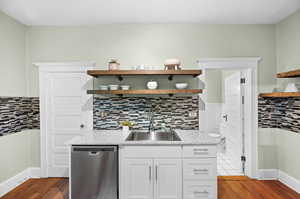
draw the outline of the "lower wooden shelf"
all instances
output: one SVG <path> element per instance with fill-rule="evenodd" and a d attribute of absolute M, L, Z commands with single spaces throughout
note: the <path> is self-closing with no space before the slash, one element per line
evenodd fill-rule
<path fill-rule="evenodd" d="M 258 96 L 262 97 L 275 98 L 280 98 L 295 97 L 300 97 L 300 92 L 274 92 L 272 93 L 262 93 Z"/>
<path fill-rule="evenodd" d="M 132 95 L 136 94 L 145 95 L 161 95 L 166 94 L 170 95 L 177 94 L 197 94 L 202 93 L 202 90 L 200 89 L 160 89 L 152 90 L 146 89 L 142 89 L 140 90 L 88 90 L 87 93 L 90 94 L 98 94 L 102 95 L 107 94 L 123 95 L 127 94 Z"/>

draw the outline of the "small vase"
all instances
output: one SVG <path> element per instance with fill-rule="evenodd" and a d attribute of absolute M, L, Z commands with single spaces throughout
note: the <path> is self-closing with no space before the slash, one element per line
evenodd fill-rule
<path fill-rule="evenodd" d="M 123 126 L 122 128 L 123 132 L 129 132 L 129 126 Z"/>

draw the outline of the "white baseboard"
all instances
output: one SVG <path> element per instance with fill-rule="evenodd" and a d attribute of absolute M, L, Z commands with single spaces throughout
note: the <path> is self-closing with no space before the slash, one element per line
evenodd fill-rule
<path fill-rule="evenodd" d="M 37 167 L 31 167 L 30 169 L 29 167 L 30 178 L 41 178 L 41 168 Z"/>
<path fill-rule="evenodd" d="M 295 177 L 290 176 L 286 173 L 282 171 L 279 170 L 278 173 L 278 177 L 279 181 L 286 185 L 297 192 L 298 193 L 300 194 L 300 180 L 293 178 Z"/>
<path fill-rule="evenodd" d="M 28 168 L 24 170 L 16 175 L 10 178 L 5 181 L 0 183 L 0 197 L 1 197 L 21 184 L 30 178 L 39 178 L 40 176 L 40 168 L 35 168 L 35 167 L 33 168 Z"/>
<path fill-rule="evenodd" d="M 278 178 L 278 170 L 276 169 L 260 169 L 259 172 L 259 180 L 277 180 Z"/>
<path fill-rule="evenodd" d="M 262 180 L 278 180 L 287 186 L 295 191 L 300 194 L 300 180 L 297 179 L 280 170 L 276 169 L 263 169 L 259 170 L 259 179 Z"/>

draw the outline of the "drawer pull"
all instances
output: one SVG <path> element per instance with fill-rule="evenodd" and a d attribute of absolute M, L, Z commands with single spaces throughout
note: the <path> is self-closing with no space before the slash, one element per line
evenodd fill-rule
<path fill-rule="evenodd" d="M 208 155 L 210 153 L 206 152 L 194 152 L 194 155 Z"/>
<path fill-rule="evenodd" d="M 203 194 L 207 195 L 208 193 L 209 195 L 209 192 L 205 190 L 203 191 L 194 191 L 194 195 Z"/>
<path fill-rule="evenodd" d="M 204 148 L 194 148 L 193 151 L 197 152 L 201 151 L 199 152 L 208 152 L 208 149 L 206 148 L 202 149 Z"/>
<path fill-rule="evenodd" d="M 202 172 L 206 172 L 207 174 L 208 170 L 209 169 L 194 169 L 194 171 L 193 169 L 194 173 Z"/>

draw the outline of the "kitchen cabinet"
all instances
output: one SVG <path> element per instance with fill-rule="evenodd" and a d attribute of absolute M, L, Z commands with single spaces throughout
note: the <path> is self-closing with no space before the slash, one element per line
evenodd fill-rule
<path fill-rule="evenodd" d="M 177 146 L 171 145 L 169 146 L 124 146 L 120 148 L 120 199 L 199 199 L 216 199 L 217 195 L 216 148 L 216 146 L 201 146 Z"/>
<path fill-rule="evenodd" d="M 182 167 L 181 160 L 179 159 L 156 159 L 154 160 L 155 176 L 154 191 L 155 195 L 154 199 L 181 199 L 182 197 Z"/>
<path fill-rule="evenodd" d="M 126 171 L 124 180 L 125 192 L 125 197 L 123 198 L 130 199 L 142 198 L 145 199 L 166 199 L 164 198 L 173 199 L 180 199 L 182 194 L 181 176 L 181 160 L 177 159 L 159 160 L 161 159 L 126 159 L 124 163 L 125 169 Z"/>
<path fill-rule="evenodd" d="M 138 198 L 147 199 L 152 199 L 153 197 L 153 161 L 150 159 L 128 159 L 124 162 L 125 172 L 125 180 L 124 184 L 125 188 L 125 197 L 123 198 L 130 199 L 134 199 Z"/>

